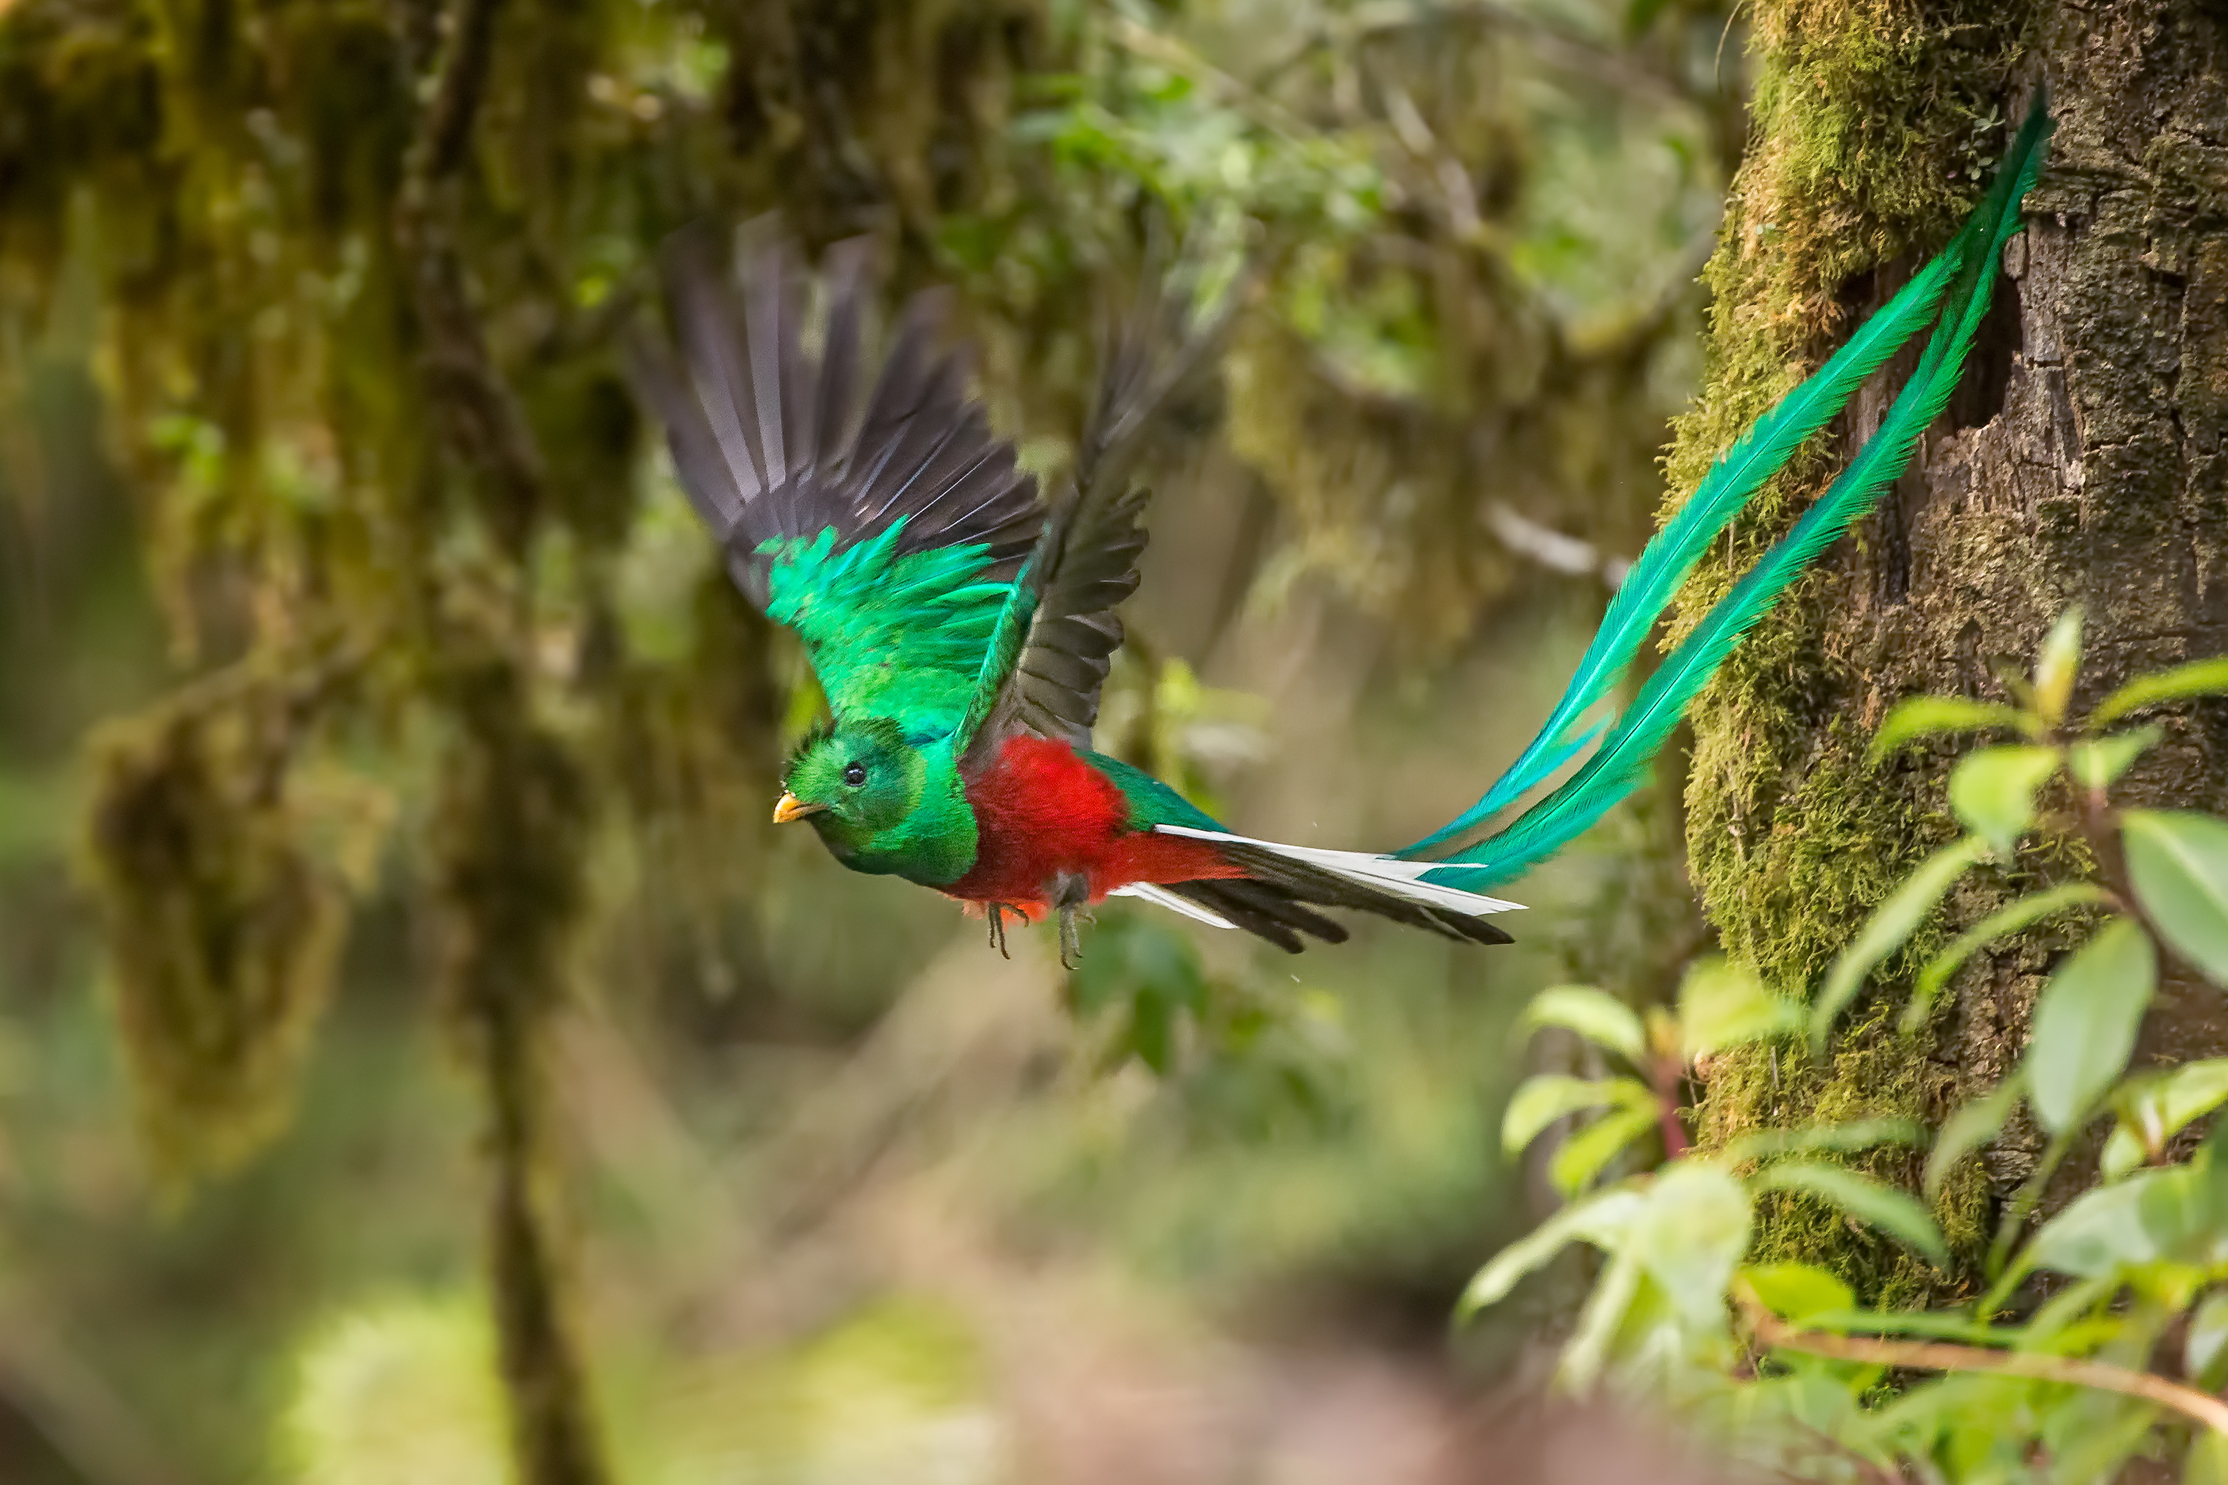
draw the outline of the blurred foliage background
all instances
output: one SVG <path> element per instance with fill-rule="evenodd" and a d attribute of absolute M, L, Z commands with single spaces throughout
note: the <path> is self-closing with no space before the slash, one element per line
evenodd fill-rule
<path fill-rule="evenodd" d="M 1358 925 L 1354 944 L 1293 960 L 1156 917 L 1105 912 L 1072 979 L 1035 934 L 1007 963 L 933 893 L 841 872 L 812 840 L 765 824 L 782 747 L 818 705 L 799 653 L 728 588 L 627 385 L 625 337 L 655 310 L 654 251 L 680 224 L 777 212 L 809 246 L 873 235 L 892 293 L 954 284 L 993 408 L 1040 468 L 1058 467 L 1089 389 L 1099 308 L 1155 220 L 1255 232 L 1265 285 L 1182 440 L 1159 460 L 1152 546 L 1099 739 L 1260 834 L 1357 846 L 1411 839 L 1467 803 L 1545 711 L 1663 495 L 1656 455 L 1698 377 L 1699 271 L 1745 131 L 1743 28 L 1710 0 L 0 0 L 0 1479 L 32 1485 L 427 1482 L 562 1481 L 1388 1480 L 1472 1390 L 1533 1364 L 1521 1317 L 1449 1338 L 1446 1315 L 1475 1262 L 1538 1213 L 1496 1137 L 1527 992 L 1569 976 L 1660 999 L 1704 940 L 1677 862 L 1674 784 L 1526 883 L 1518 947 L 1485 955 Z"/>

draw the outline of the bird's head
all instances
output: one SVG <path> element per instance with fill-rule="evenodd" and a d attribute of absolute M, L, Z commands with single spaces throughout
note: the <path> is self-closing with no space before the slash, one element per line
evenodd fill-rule
<path fill-rule="evenodd" d="M 838 856 L 850 855 L 877 835 L 903 823 L 923 796 L 926 769 L 922 751 L 907 740 L 897 722 L 870 717 L 814 727 L 793 750 L 773 818 L 777 824 L 808 818 Z"/>
<path fill-rule="evenodd" d="M 960 878 L 974 862 L 977 843 L 975 822 L 948 738 L 915 740 L 893 719 L 850 718 L 812 730 L 792 753 L 773 818 L 777 824 L 809 819 L 833 855 L 846 865 L 861 872 L 895 874 L 937 887 Z"/>
<path fill-rule="evenodd" d="M 949 736 L 916 738 L 894 719 L 856 716 L 816 727 L 792 751 L 773 818 L 776 824 L 808 819 L 832 854 L 848 868 L 872 874 L 895 874 L 925 885 L 941 886 L 961 878 L 974 863 L 979 838 Z"/>

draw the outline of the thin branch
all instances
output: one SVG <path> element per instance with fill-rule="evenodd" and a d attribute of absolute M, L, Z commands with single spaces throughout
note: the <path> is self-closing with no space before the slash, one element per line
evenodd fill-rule
<path fill-rule="evenodd" d="M 1496 500 L 1486 503 L 1482 516 L 1492 533 L 1512 551 L 1554 571 L 1568 574 L 1596 576 L 1611 591 L 1618 589 L 1631 567 L 1631 560 L 1532 520 L 1505 502 Z"/>
<path fill-rule="evenodd" d="M 1545 59 L 1582 79 L 1625 93 L 1648 92 L 1670 101 L 1704 105 L 1709 101 L 1675 73 L 1648 65 L 1627 52 L 1602 43 L 1550 20 L 1497 0 L 1450 0 L 1391 11 L 1379 6 L 1329 20 L 1299 37 L 1284 53 L 1262 69 L 1258 85 L 1266 87 L 1319 50 L 1346 56 L 1370 39 L 1449 20 L 1471 20 L 1526 39 Z"/>
<path fill-rule="evenodd" d="M 2142 911 L 2132 887 L 2124 852 L 2119 839 L 2116 818 L 2106 791 L 2101 788 L 2087 788 L 2068 774 L 2075 805 L 2075 820 L 2098 865 L 2098 874 L 2129 915 L 2135 917 L 2156 941 L 2162 942 Z"/>
<path fill-rule="evenodd" d="M 1235 76 L 1219 68 L 1179 40 L 1121 15 L 1114 15 L 1110 20 L 1109 37 L 1126 51 L 1173 71 L 1208 89 L 1267 129 L 1293 140 L 1312 137 L 1319 132 L 1288 109 Z"/>
<path fill-rule="evenodd" d="M 406 161 L 405 193 L 421 192 L 456 173 L 465 156 L 493 54 L 493 28 L 500 0 L 459 0 L 448 16 L 451 22 L 434 89 L 422 115 Z"/>
<path fill-rule="evenodd" d="M 1453 151 L 1443 145 L 1405 89 L 1391 80 L 1379 80 L 1379 89 L 1386 103 L 1387 117 L 1401 143 L 1429 171 L 1446 208 L 1449 227 L 1459 241 L 1484 245 L 1486 229 L 1477 209 L 1477 192 L 1465 166 Z"/>
<path fill-rule="evenodd" d="M 2228 1402 L 2166 1378 L 2085 1358 L 2005 1351 L 1941 1341 L 1905 1341 L 1798 1330 L 1770 1312 L 1750 1293 L 1740 1297 L 1754 1338 L 1764 1346 L 1834 1359 L 1925 1371 L 1993 1373 L 2087 1387 L 2134 1397 L 2175 1411 L 2223 1435 L 2228 1435 Z"/>
<path fill-rule="evenodd" d="M 90 1485 L 178 1485 L 186 1476 L 151 1437 L 142 1420 L 104 1377 L 15 1303 L 7 1308 L 5 1334 L 0 1336 L 0 1395 L 35 1430 L 61 1459 Z"/>
<path fill-rule="evenodd" d="M 1445 0 L 1443 4 L 1419 10 L 1415 18 L 1398 24 L 1411 27 L 1420 20 L 1468 16 L 1526 38 L 1546 57 L 1581 77 L 1621 91 L 1647 90 L 1673 102 L 1697 102 L 1694 91 L 1678 78 L 1634 60 L 1629 53 L 1601 44 L 1558 23 L 1498 0 Z M 1381 23 L 1359 29 L 1356 39 L 1372 31 L 1393 29 L 1393 24 Z"/>

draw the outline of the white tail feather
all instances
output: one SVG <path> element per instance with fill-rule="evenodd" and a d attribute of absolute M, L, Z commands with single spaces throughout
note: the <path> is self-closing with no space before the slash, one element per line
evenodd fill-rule
<path fill-rule="evenodd" d="M 1154 827 L 1156 832 L 1210 841 L 1224 840 L 1265 850 L 1288 859 L 1327 870 L 1335 874 L 1423 904 L 1471 916 L 1521 909 L 1524 905 L 1419 880 L 1424 873 L 1441 868 L 1448 863 L 1404 860 L 1370 853 L 1298 846 L 1240 836 L 1229 833 L 1162 824 Z"/>
<path fill-rule="evenodd" d="M 1147 883 L 1133 883 L 1116 889 L 1109 895 L 1132 897 L 1147 901 L 1191 919 L 1217 928 L 1232 929 L 1235 925 L 1211 910 L 1162 887 Z"/>

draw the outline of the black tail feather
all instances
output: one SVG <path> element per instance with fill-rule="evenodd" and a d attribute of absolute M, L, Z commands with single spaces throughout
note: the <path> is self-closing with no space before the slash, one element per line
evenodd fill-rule
<path fill-rule="evenodd" d="M 1299 934 L 1303 932 L 1328 943 L 1342 943 L 1350 936 L 1344 925 L 1313 911 L 1290 894 L 1265 884 L 1242 879 L 1219 879 L 1172 884 L 1167 889 L 1218 914 L 1235 927 L 1259 936 L 1291 953 L 1301 952 L 1304 946 Z"/>
<path fill-rule="evenodd" d="M 1327 907 L 1364 911 L 1458 941 L 1487 945 L 1513 943 L 1512 937 L 1487 916 L 1462 914 L 1362 884 L 1327 870 L 1238 846 L 1224 849 L 1251 874 L 1246 878 L 1201 880 L 1169 884 L 1168 889 L 1215 912 L 1235 926 L 1297 954 L 1303 947 L 1299 932 L 1332 943 L 1344 942 L 1350 935 L 1345 926 L 1311 909 Z"/>

